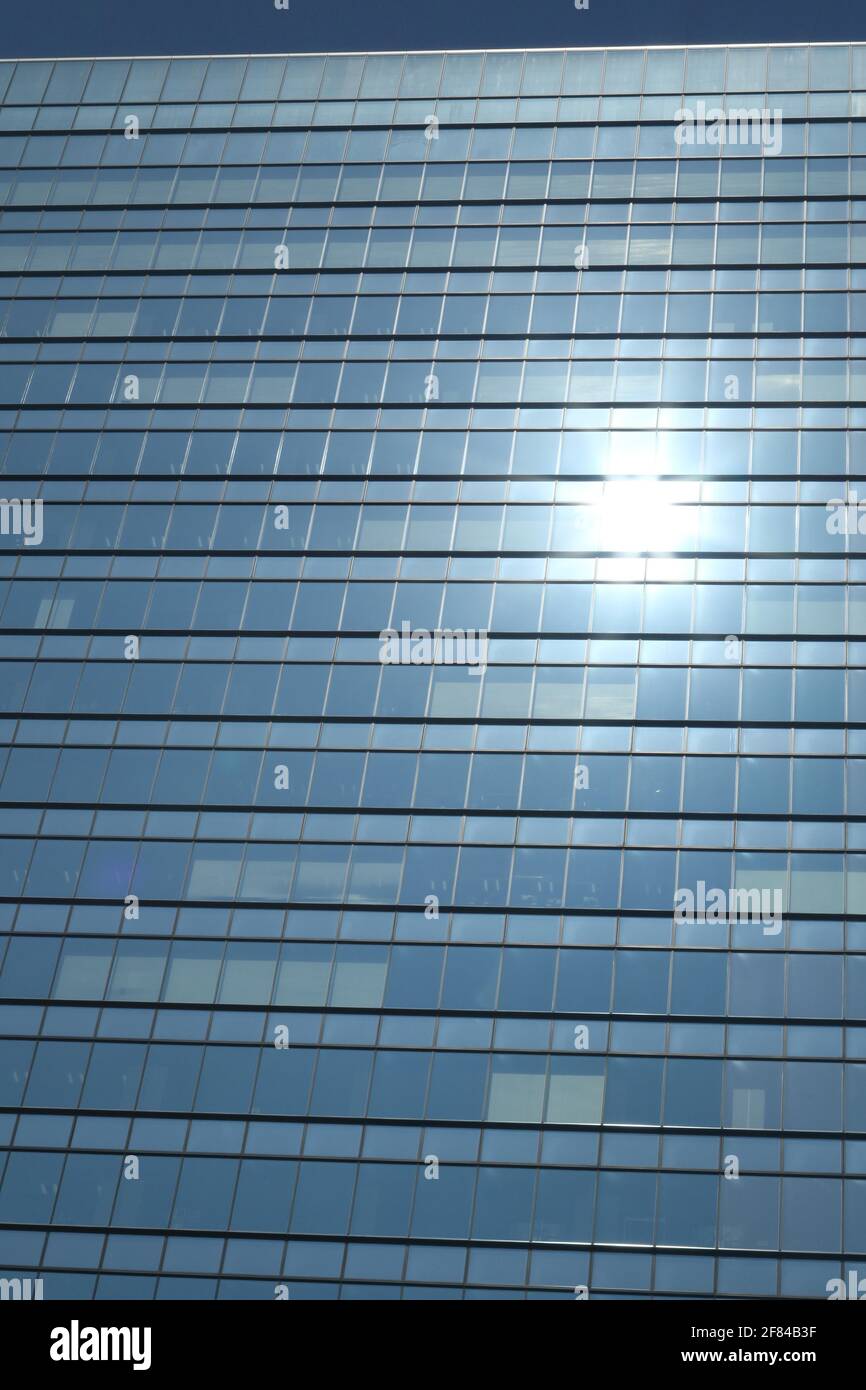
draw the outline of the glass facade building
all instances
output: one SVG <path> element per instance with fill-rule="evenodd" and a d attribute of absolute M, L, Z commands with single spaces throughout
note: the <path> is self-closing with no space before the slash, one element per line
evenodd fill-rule
<path fill-rule="evenodd" d="M 28 61 L 0 65 L 0 1276 L 41 1281 L 47 1298 L 458 1299 L 816 1297 L 866 1259 L 866 538 L 866 243 L 866 45 Z"/>

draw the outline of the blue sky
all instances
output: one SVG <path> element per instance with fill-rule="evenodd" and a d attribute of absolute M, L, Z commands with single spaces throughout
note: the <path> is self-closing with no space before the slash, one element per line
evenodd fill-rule
<path fill-rule="evenodd" d="M 724 0 L 713 5 L 701 0 L 589 0 L 588 10 L 575 11 L 574 0 L 375 0 L 289 0 L 289 11 L 275 9 L 274 0 L 31 0 L 5 5 L 0 41 L 2 57 L 184 53 L 566 46 L 666 43 L 710 43 L 866 39 L 866 6 L 843 0 Z"/>

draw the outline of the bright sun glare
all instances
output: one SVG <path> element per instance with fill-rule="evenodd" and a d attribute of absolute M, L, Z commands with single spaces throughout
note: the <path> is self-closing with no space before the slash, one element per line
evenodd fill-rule
<path fill-rule="evenodd" d="M 674 491 L 671 485 L 656 479 L 631 478 L 606 482 L 602 501 L 589 508 L 588 527 L 594 549 L 619 552 L 667 552 L 676 550 L 687 529 L 689 512 L 674 504 Z"/>

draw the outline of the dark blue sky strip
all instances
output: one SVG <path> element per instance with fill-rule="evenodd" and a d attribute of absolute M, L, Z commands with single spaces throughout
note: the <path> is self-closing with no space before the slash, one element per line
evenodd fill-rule
<path fill-rule="evenodd" d="M 277 10 L 272 0 L 153 0 L 129 4 L 119 0 L 42 0 L 38 3 L 7 3 L 0 35 L 0 57 L 368 50 L 770 42 L 866 39 L 866 9 L 847 0 L 732 0 L 720 5 L 695 4 L 693 0 L 589 0 L 589 9 L 577 11 L 573 0 L 425 0 L 415 5 L 402 0 L 289 0 L 289 10 Z"/>

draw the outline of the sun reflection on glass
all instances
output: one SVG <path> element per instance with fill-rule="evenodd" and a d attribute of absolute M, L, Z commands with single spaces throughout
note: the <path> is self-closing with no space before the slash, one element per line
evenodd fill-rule
<path fill-rule="evenodd" d="M 689 512 L 674 504 L 675 493 L 670 486 L 655 479 L 632 478 L 607 481 L 601 501 L 587 509 L 585 536 L 593 549 L 617 552 L 667 552 L 677 550 L 688 530 Z"/>

